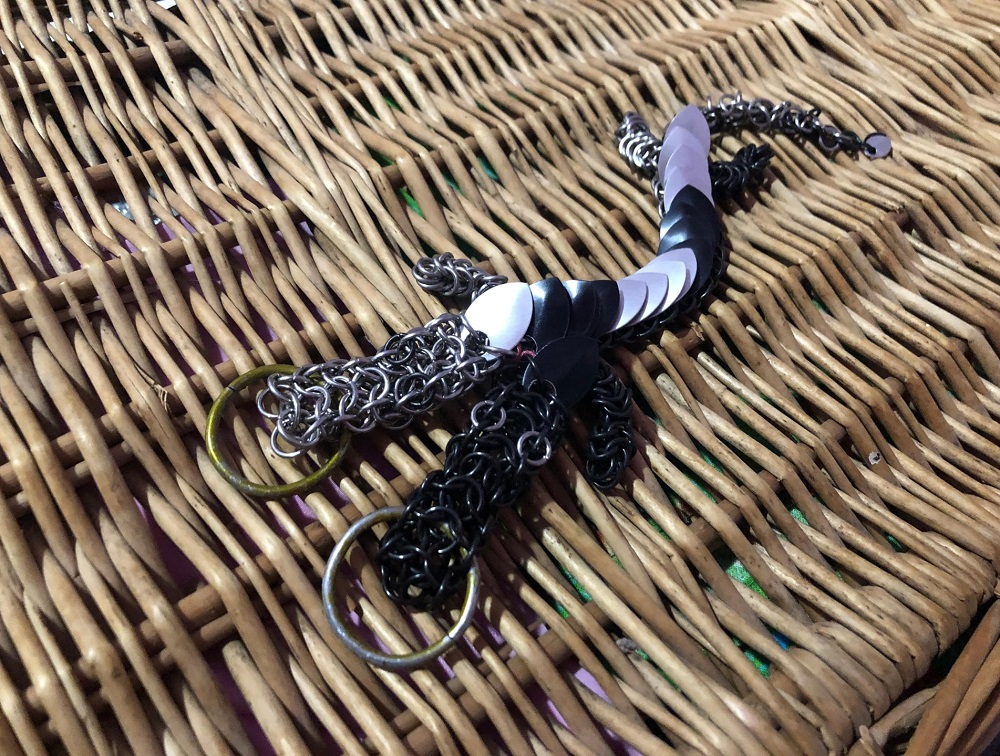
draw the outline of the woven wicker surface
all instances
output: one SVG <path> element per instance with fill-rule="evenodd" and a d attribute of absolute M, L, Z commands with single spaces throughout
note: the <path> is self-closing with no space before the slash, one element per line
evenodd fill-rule
<path fill-rule="evenodd" d="M 153 2 L 1 0 L 0 181 L 0 752 L 248 753 L 262 751 L 595 753 L 689 751 L 808 753 L 844 750 L 893 706 L 970 624 L 995 587 L 1000 530 L 1000 126 L 1000 10 L 992 0 L 784 0 L 770 3 L 717 0 L 357 0 L 183 0 L 171 11 Z M 893 136 L 892 161 L 827 160 L 815 147 L 765 137 L 777 153 L 766 187 L 724 213 L 731 266 L 703 316 L 643 351 L 610 355 L 639 398 L 639 454 L 621 488 L 596 494 L 581 475 L 582 425 L 540 476 L 518 512 L 508 512 L 481 561 L 486 584 L 476 625 L 441 665 L 403 677 L 368 669 L 337 643 L 324 618 L 317 584 L 333 540 L 364 512 L 405 499 L 463 423 L 468 403 L 452 406 L 405 431 L 359 439 L 331 483 L 295 502 L 253 502 L 236 493 L 209 466 L 202 435 L 209 403 L 234 376 L 264 362 L 302 363 L 362 353 L 446 307 L 417 288 L 408 270 L 425 253 L 454 252 L 515 279 L 619 277 L 651 260 L 657 241 L 654 200 L 617 155 L 611 132 L 626 109 L 661 125 L 684 104 L 733 91 L 818 106 L 839 126 Z M 371 562 L 357 549 L 339 592 L 390 649 L 443 632 L 449 612 L 407 620 L 382 597 Z M 304 468 L 274 457 L 248 412 L 227 438 L 232 457 L 264 482 L 296 479 Z M 714 151 L 730 157 L 746 140 L 727 136 Z"/>
<path fill-rule="evenodd" d="M 861 729 L 859 740 L 851 750 L 851 754 L 871 756 L 888 752 L 904 752 L 913 756 L 925 756 L 936 753 L 975 756 L 982 754 L 996 754 L 1000 745 L 1000 690 L 997 667 L 1000 662 L 1000 603 L 993 602 L 964 644 L 961 652 L 943 681 L 932 680 L 901 702 L 871 727 Z"/>

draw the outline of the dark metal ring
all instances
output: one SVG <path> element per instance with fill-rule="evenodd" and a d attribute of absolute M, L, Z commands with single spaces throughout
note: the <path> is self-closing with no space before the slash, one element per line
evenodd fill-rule
<path fill-rule="evenodd" d="M 351 525 L 336 545 L 328 561 L 322 583 L 322 594 L 325 613 L 332 628 L 338 637 L 351 651 L 370 664 L 393 672 L 404 672 L 424 665 L 437 658 L 454 645 L 470 625 L 478 602 L 481 578 L 477 562 L 473 561 L 468 575 L 466 593 L 459 619 L 443 637 L 428 647 L 418 651 L 399 655 L 381 653 L 361 643 L 351 634 L 337 611 L 333 595 L 335 575 L 350 548 L 363 532 L 377 524 L 400 519 L 404 511 L 403 507 L 385 507 L 367 514 Z"/>

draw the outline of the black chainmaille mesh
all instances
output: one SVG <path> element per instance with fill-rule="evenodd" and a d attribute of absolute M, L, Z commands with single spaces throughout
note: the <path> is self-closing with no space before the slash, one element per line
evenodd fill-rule
<path fill-rule="evenodd" d="M 536 382 L 530 388 L 520 385 L 524 370 L 523 362 L 518 369 L 504 371 L 483 401 L 472 410 L 470 428 L 452 438 L 447 447 L 444 468 L 431 473 L 408 499 L 402 517 L 389 528 L 376 555 L 385 591 L 393 601 L 422 610 L 438 608 L 461 587 L 500 509 L 513 504 L 527 488 L 537 469 L 545 464 L 562 439 L 566 424 L 566 412 L 547 383 Z"/>
<path fill-rule="evenodd" d="M 716 200 L 733 198 L 745 190 L 754 188 L 762 182 L 764 171 L 774 155 L 773 149 L 768 145 L 748 145 L 739 150 L 731 161 L 715 161 L 710 163 L 709 170 L 714 196 Z"/>
<path fill-rule="evenodd" d="M 617 485 L 635 452 L 636 448 L 633 436 L 632 413 L 632 394 L 608 363 L 602 361 L 599 366 L 598 378 L 588 397 L 589 404 L 595 409 L 595 417 L 589 432 L 585 471 L 588 478 L 595 487 L 605 490 Z"/>

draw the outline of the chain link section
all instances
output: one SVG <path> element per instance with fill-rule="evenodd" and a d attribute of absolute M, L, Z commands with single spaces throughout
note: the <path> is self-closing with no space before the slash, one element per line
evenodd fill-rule
<path fill-rule="evenodd" d="M 891 143 L 885 135 L 876 132 L 863 138 L 853 131 L 840 129 L 821 120 L 822 111 L 817 108 L 807 109 L 786 101 L 776 103 L 762 98 L 747 100 L 739 92 L 722 96 L 715 105 L 710 99 L 702 111 L 712 133 L 733 132 L 748 128 L 761 132 L 778 132 L 794 138 L 813 140 L 825 154 L 832 156 L 840 152 L 850 155 L 862 154 L 871 159 L 886 157 L 891 150 Z M 663 191 L 658 174 L 658 164 L 662 143 L 651 131 L 644 119 L 635 112 L 625 114 L 615 133 L 619 152 L 634 172 L 650 181 L 652 191 L 662 212 Z M 751 145 L 740 150 L 732 161 L 714 161 L 709 164 L 714 196 L 718 198 L 727 198 L 760 181 L 767 164 L 774 152 L 767 146 Z"/>
<path fill-rule="evenodd" d="M 663 143 L 653 135 L 644 119 L 636 113 L 626 113 L 616 132 L 619 152 L 635 172 L 648 180 L 662 215 L 668 209 L 663 206 L 663 189 L 658 170 L 659 156 Z M 718 199 L 732 197 L 748 187 L 760 182 L 765 169 L 774 152 L 767 146 L 750 145 L 744 148 L 730 161 L 713 161 L 708 165 L 714 196 Z"/>
<path fill-rule="evenodd" d="M 868 155 L 867 139 L 850 130 L 842 130 L 821 120 L 822 111 L 818 108 L 807 109 L 787 101 L 777 103 L 761 98 L 748 100 L 738 93 L 723 95 L 714 106 L 710 98 L 707 107 L 702 109 L 711 131 L 715 133 L 735 131 L 750 127 L 759 132 L 764 131 L 778 132 L 789 136 L 813 140 L 828 155 L 844 152 L 850 155 L 861 153 Z"/>
<path fill-rule="evenodd" d="M 662 148 L 662 142 L 654 136 L 645 120 L 634 111 L 625 114 L 615 133 L 619 152 L 634 172 L 650 181 L 651 190 L 656 198 L 659 207 L 663 204 L 663 188 L 659 179 L 657 170 L 659 155 Z"/>
<path fill-rule="evenodd" d="M 734 198 L 744 190 L 758 186 L 763 181 L 764 171 L 774 155 L 773 149 L 768 145 L 747 145 L 739 150 L 731 161 L 715 161 L 709 165 L 709 174 L 713 189 L 713 194 L 716 199 L 725 199 Z"/>
<path fill-rule="evenodd" d="M 489 289 L 507 282 L 507 277 L 500 275 L 487 273 L 467 260 L 456 258 L 448 252 L 422 259 L 413 267 L 413 274 L 418 283 L 423 289 L 441 296 L 464 298 L 475 298 Z"/>
<path fill-rule="evenodd" d="M 615 137 L 618 142 L 619 153 L 627 162 L 634 172 L 638 173 L 644 177 L 651 179 L 655 177 L 657 170 L 657 165 L 662 144 L 661 140 L 654 136 L 645 120 L 638 113 L 628 112 L 624 116 L 616 130 Z"/>
<path fill-rule="evenodd" d="M 566 425 L 566 412 L 547 383 L 536 382 L 530 387 L 522 386 L 523 363 L 504 372 L 489 393 L 472 411 L 468 430 L 453 437 L 447 447 L 443 470 L 431 472 L 408 500 L 401 518 L 390 528 L 382 540 L 376 558 L 387 595 L 396 602 L 424 610 L 436 609 L 461 587 L 500 510 L 513 504 L 524 493 L 538 469 L 545 464 L 562 440 Z"/>
<path fill-rule="evenodd" d="M 585 454 L 585 470 L 588 480 L 598 488 L 606 490 L 618 484 L 634 454 L 636 449 L 633 433 L 632 414 L 632 394 L 608 363 L 602 361 L 599 366 L 598 377 L 588 397 L 590 403 L 594 410 L 594 417 L 588 437 L 588 444 Z"/>
<path fill-rule="evenodd" d="M 273 375 L 258 396 L 257 405 L 260 412 L 275 423 L 270 440 L 273 450 L 281 456 L 294 457 L 344 428 L 356 433 L 367 433 L 377 425 L 393 429 L 404 428 L 416 416 L 433 410 L 468 391 L 498 369 L 501 362 L 483 334 L 468 327 L 462 315 L 446 314 L 420 328 L 392 336 L 374 356 L 346 360 L 341 359 L 301 368 L 290 375 Z M 281 440 L 292 447 L 294 451 L 284 451 Z"/>

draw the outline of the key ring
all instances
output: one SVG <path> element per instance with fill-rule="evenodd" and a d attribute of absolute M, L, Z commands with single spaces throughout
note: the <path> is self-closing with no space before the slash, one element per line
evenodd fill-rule
<path fill-rule="evenodd" d="M 342 459 L 350 440 L 350 434 L 341 428 L 336 439 L 338 447 L 332 457 L 317 470 L 299 480 L 284 484 L 269 486 L 255 483 L 241 475 L 223 460 L 218 440 L 220 424 L 227 406 L 243 388 L 261 379 L 265 379 L 272 375 L 287 375 L 296 372 L 295 366 L 277 364 L 258 367 L 241 375 L 226 387 L 214 401 L 207 415 L 205 438 L 206 450 L 210 461 L 227 482 L 243 493 L 256 498 L 279 499 L 299 494 L 313 487 L 330 476 Z"/>
<path fill-rule="evenodd" d="M 477 604 L 481 581 L 481 577 L 477 562 L 473 561 L 466 583 L 466 592 L 459 619 L 446 635 L 428 647 L 418 651 L 399 655 L 381 653 L 361 643 L 350 633 L 336 609 L 333 592 L 335 575 L 350 548 L 364 531 L 378 524 L 399 519 L 403 515 L 404 507 L 383 507 L 364 516 L 352 524 L 335 546 L 326 566 L 322 583 L 323 604 L 328 619 L 335 633 L 350 650 L 370 664 L 386 670 L 397 672 L 407 671 L 424 665 L 440 656 L 455 644 L 471 623 Z"/>

